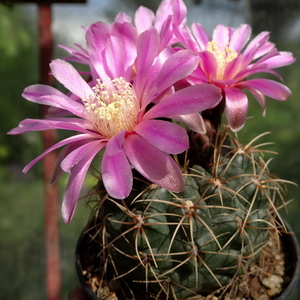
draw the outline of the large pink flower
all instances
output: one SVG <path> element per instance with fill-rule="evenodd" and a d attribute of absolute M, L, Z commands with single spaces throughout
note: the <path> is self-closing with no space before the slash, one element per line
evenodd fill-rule
<path fill-rule="evenodd" d="M 273 43 L 269 42 L 269 32 L 263 32 L 258 35 L 248 44 L 251 34 L 251 27 L 245 24 L 241 25 L 236 29 L 222 25 L 218 25 L 213 32 L 212 40 L 203 27 L 199 24 L 192 24 L 192 33 L 187 26 L 183 25 L 176 33 L 184 47 L 198 53 L 200 60 L 199 68 L 194 72 L 190 78 L 193 83 L 211 83 L 223 89 L 225 103 L 225 113 L 230 127 L 234 132 L 239 130 L 245 125 L 248 109 L 248 100 L 246 95 L 242 90 L 248 90 L 257 100 L 260 103 L 264 116 L 266 108 L 266 101 L 265 96 L 278 100 L 285 100 L 290 97 L 291 91 L 283 84 L 267 79 L 248 79 L 249 76 L 262 72 L 270 73 L 280 78 L 279 74 L 272 69 L 292 64 L 296 59 L 290 52 L 278 52 Z"/>
<path fill-rule="evenodd" d="M 93 38 L 89 40 L 88 47 L 91 63 L 92 80 L 88 83 L 84 80 L 72 65 L 63 60 L 54 60 L 50 65 L 53 76 L 72 93 L 68 96 L 52 87 L 43 85 L 33 85 L 24 90 L 23 97 L 30 101 L 57 108 L 71 116 L 56 117 L 54 113 L 49 118 L 41 120 L 27 119 L 21 122 L 18 127 L 8 133 L 13 134 L 52 129 L 65 129 L 78 133 L 59 142 L 28 164 L 24 169 L 26 173 L 34 164 L 51 151 L 65 145 L 59 156 L 54 174 L 54 180 L 58 179 L 62 170 L 70 174 L 63 200 L 62 215 L 65 222 L 71 221 L 83 182 L 90 165 L 99 151 L 104 150 L 101 166 L 102 179 L 109 194 L 115 198 L 122 199 L 128 196 L 132 187 L 132 167 L 152 182 L 175 192 L 183 191 L 184 185 L 181 170 L 169 154 L 178 154 L 188 148 L 188 137 L 185 129 L 168 119 L 204 110 L 216 105 L 221 99 L 220 89 L 213 85 L 205 84 L 190 86 L 175 92 L 173 84 L 192 73 L 199 64 L 199 58 L 190 50 L 183 50 L 173 53 L 167 49 L 157 55 L 160 42 L 157 30 L 152 28 L 140 34 L 135 43 L 124 44 L 125 38 L 111 36 L 106 42 L 106 47 L 101 46 L 102 41 Z M 101 35 L 97 27 L 96 33 Z M 96 46 L 102 47 L 100 52 Z"/>

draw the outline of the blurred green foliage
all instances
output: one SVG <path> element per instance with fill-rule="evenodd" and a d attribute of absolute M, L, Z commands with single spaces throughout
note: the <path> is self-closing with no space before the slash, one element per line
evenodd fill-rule
<path fill-rule="evenodd" d="M 15 165 L 11 165 L 4 168 L 0 166 L 0 279 L 0 291 L 1 299 L 12 300 L 39 300 L 46 299 L 45 274 L 44 226 L 44 222 L 43 181 L 35 176 L 25 175 L 21 173 L 21 169 Z M 89 209 L 83 207 L 84 201 L 78 202 L 78 209 L 72 223 L 66 226 L 61 220 L 60 224 L 62 291 L 62 299 L 67 299 L 68 292 L 79 284 L 75 270 L 75 249 L 78 238 L 88 219 Z M 60 185 L 62 192 L 65 186 L 66 181 L 63 179 Z"/>
<path fill-rule="evenodd" d="M 7 7 L 0 4 L 0 66 L 1 90 L 0 97 L 1 108 L 0 113 L 0 162 L 16 161 L 23 162 L 27 161 L 38 146 L 39 142 L 36 134 L 25 135 L 22 137 L 8 136 L 5 133 L 17 125 L 23 118 L 34 118 L 38 116 L 40 108 L 38 105 L 26 101 L 20 96 L 25 86 L 38 82 L 38 52 L 37 35 L 35 25 L 19 11 L 13 7 Z"/>
<path fill-rule="evenodd" d="M 261 116 L 261 108 L 255 100 L 249 96 L 249 116 L 251 116 L 242 132 L 243 136 L 243 141 L 246 143 L 259 134 L 265 132 L 271 133 L 258 140 L 259 143 L 264 142 L 273 142 L 274 144 L 263 148 L 277 152 L 277 155 L 266 155 L 267 157 L 272 158 L 269 167 L 272 174 L 300 185 L 300 157 L 299 153 L 300 145 L 300 121 L 299 117 L 300 105 L 299 97 L 300 99 L 300 62 L 298 59 L 293 65 L 277 69 L 284 80 L 284 83 L 292 90 L 292 95 L 290 99 L 286 101 L 278 101 L 268 98 L 267 102 L 266 117 Z M 299 209 L 300 207 L 299 190 L 298 186 L 288 185 L 287 200 L 295 199 L 288 207 L 288 214 L 283 208 L 282 213 L 292 226 L 300 239 Z M 299 43 L 282 43 L 276 44 L 279 50 L 291 51 L 296 57 L 300 58 L 300 47 Z M 264 76 L 273 80 L 274 77 Z"/>
<path fill-rule="evenodd" d="M 37 25 L 30 17 L 17 7 L 7 7 L 0 3 L 0 74 L 1 86 L 0 101 L 1 105 L 0 114 L 0 248 L 0 298 L 8 300 L 35 300 L 46 299 L 45 282 L 44 222 L 43 182 L 40 175 L 42 164 L 37 164 L 26 176 L 22 172 L 22 167 L 42 152 L 41 137 L 39 131 L 16 136 L 6 135 L 8 131 L 17 126 L 20 121 L 26 118 L 40 118 L 40 106 L 25 100 L 21 95 L 25 87 L 39 82 L 38 63 Z M 73 223 L 69 225 L 61 224 L 62 294 L 62 299 L 66 299 L 69 291 L 78 284 L 75 269 L 74 253 L 78 237 L 88 218 L 88 210 L 82 207 L 76 215 Z M 63 191 L 67 181 L 62 179 L 61 190 Z"/>

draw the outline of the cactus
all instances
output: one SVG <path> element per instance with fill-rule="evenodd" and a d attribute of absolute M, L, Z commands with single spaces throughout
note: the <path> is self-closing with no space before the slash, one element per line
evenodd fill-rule
<path fill-rule="evenodd" d="M 194 295 L 207 295 L 213 293 L 220 293 L 246 276 L 250 266 L 256 262 L 262 251 L 269 241 L 271 233 L 277 232 L 281 226 L 276 208 L 284 204 L 282 181 L 269 174 L 268 167 L 269 161 L 265 162 L 263 156 L 264 152 L 250 143 L 244 146 L 224 129 L 215 139 L 215 145 L 211 144 L 207 135 L 191 134 L 191 145 L 188 153 L 183 158 L 177 157 L 182 164 L 185 180 L 185 190 L 176 194 L 153 184 L 146 184 L 144 180 L 136 178 L 134 190 L 130 196 L 122 201 L 113 199 L 103 192 L 100 180 L 96 192 L 101 195 L 101 203 L 97 205 L 92 221 L 95 225 L 92 236 L 98 243 L 101 262 L 100 279 L 117 283 L 112 289 L 118 290 L 118 299 L 122 299 L 122 291 L 124 299 L 146 299 L 150 294 L 156 299 L 186 299 Z M 197 157 L 199 147 L 207 153 L 205 159 Z M 213 136 L 214 132 L 208 131 Z"/>
<path fill-rule="evenodd" d="M 101 299 L 145 299 L 154 298 L 158 300 L 199 299 L 203 296 L 232 298 L 245 280 L 258 274 L 269 273 L 258 264 L 270 244 L 279 245 L 279 231 L 285 229 L 277 210 L 284 206 L 284 181 L 269 174 L 268 167 L 270 160 L 264 161 L 263 144 L 254 147 L 257 138 L 245 145 L 241 144 L 234 132 L 241 130 L 246 123 L 248 112 L 248 97 L 245 90 L 259 102 L 264 116 L 266 109 L 266 96 L 283 102 L 292 95 L 288 87 L 270 79 L 250 77 L 263 72 L 282 77 L 273 69 L 292 64 L 296 59 L 291 52 L 278 51 L 270 41 L 268 32 L 262 32 L 250 42 L 251 26 L 243 23 L 236 29 L 220 24 L 214 29 L 211 39 L 201 24 L 187 25 L 186 8 L 183 0 L 163 0 L 156 14 L 143 7 L 137 9 L 134 20 L 124 13 L 118 14 L 112 24 L 97 22 L 86 28 L 86 46 L 62 47 L 72 55 L 63 59 L 55 59 L 50 64 L 51 74 L 70 92 L 66 95 L 53 87 L 37 84 L 26 87 L 22 95 L 29 101 L 51 106 L 45 119 L 26 119 L 10 131 L 11 135 L 54 129 L 71 130 L 73 135 L 58 142 L 47 149 L 24 168 L 24 173 L 51 151 L 64 146 L 56 161 L 51 182 L 56 182 L 63 172 L 69 174 L 62 205 L 62 216 L 65 223 L 71 222 L 85 177 L 94 159 L 101 155 L 101 166 L 96 169 L 101 178 L 88 197 L 90 206 L 94 205 L 83 247 L 90 251 L 82 256 L 82 265 L 91 288 Z M 86 72 L 79 72 L 68 60 L 84 64 L 88 67 Z M 91 266 L 92 257 L 96 259 L 97 265 Z M 225 118 L 227 127 L 220 129 Z"/>

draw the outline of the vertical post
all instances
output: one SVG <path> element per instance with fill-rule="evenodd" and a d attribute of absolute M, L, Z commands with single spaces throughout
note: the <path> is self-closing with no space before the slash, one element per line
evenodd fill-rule
<path fill-rule="evenodd" d="M 49 182 L 51 178 L 53 167 L 55 163 L 57 155 L 55 151 L 53 151 L 44 158 L 43 163 L 44 190 L 45 202 L 45 239 L 46 261 L 46 286 L 47 300 L 60 300 L 61 294 L 61 280 L 60 259 L 59 236 L 59 204 L 58 187 L 56 184 L 49 187 Z M 50 73 L 49 64 L 52 58 L 52 51 L 53 45 L 51 29 L 51 4 L 39 3 L 38 5 L 39 17 L 39 47 L 40 79 L 41 83 L 53 86 L 54 82 L 53 76 L 48 75 Z M 54 144 L 56 140 L 55 133 L 53 130 L 49 130 L 42 133 L 42 137 L 44 150 L 48 148 Z M 46 106 L 42 106 L 42 116 L 45 117 L 48 107 Z"/>

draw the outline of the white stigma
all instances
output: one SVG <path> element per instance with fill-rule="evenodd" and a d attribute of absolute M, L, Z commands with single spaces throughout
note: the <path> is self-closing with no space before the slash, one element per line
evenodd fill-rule
<path fill-rule="evenodd" d="M 224 72 L 227 64 L 238 56 L 237 52 L 233 49 L 229 49 L 228 44 L 225 47 L 217 43 L 217 42 L 213 40 L 209 42 L 208 43 L 206 49 L 206 50 L 210 52 L 215 56 L 218 66 L 217 65 L 216 79 L 218 79 L 222 80 L 224 77 Z"/>
<path fill-rule="evenodd" d="M 100 79 L 97 79 L 97 84 L 92 88 L 95 93 L 82 100 L 86 109 L 87 115 L 97 131 L 106 138 L 111 138 L 121 130 L 132 131 L 132 130 L 136 124 L 137 115 L 140 108 L 137 98 L 132 86 L 123 77 L 111 80 L 109 79 L 102 83 Z"/>

